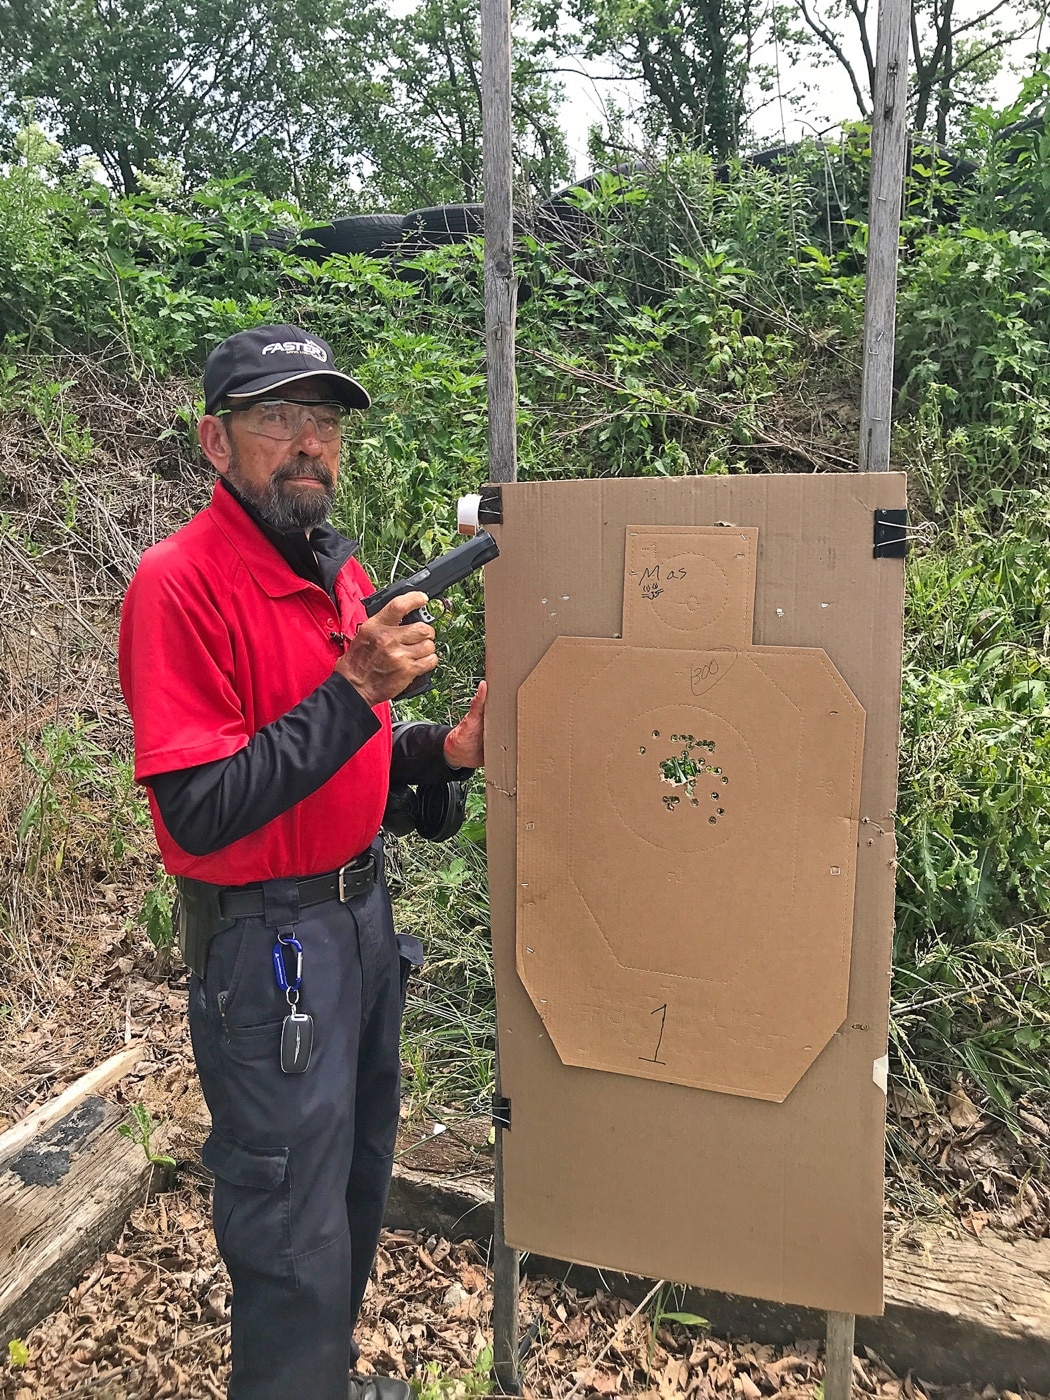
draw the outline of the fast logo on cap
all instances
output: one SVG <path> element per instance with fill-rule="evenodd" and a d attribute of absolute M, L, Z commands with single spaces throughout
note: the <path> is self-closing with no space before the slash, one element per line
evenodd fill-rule
<path fill-rule="evenodd" d="M 273 342 L 265 346 L 262 351 L 263 355 L 282 353 L 293 355 L 307 355 L 323 363 L 327 362 L 328 356 L 323 346 L 312 340 L 294 341 Z"/>

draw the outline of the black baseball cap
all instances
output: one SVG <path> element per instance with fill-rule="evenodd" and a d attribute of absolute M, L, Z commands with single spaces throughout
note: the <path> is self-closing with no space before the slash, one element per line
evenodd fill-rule
<path fill-rule="evenodd" d="M 214 413 L 224 398 L 247 399 L 270 392 L 302 379 L 321 375 L 331 383 L 333 399 L 352 409 L 368 409 L 371 403 L 370 395 L 355 379 L 335 368 L 332 348 L 318 336 L 291 325 L 264 325 L 233 334 L 223 341 L 209 354 L 204 371 L 206 413 Z"/>

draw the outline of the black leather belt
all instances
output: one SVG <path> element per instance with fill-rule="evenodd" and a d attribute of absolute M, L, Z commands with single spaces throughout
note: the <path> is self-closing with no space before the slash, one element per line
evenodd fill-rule
<path fill-rule="evenodd" d="M 303 907 L 333 899 L 345 902 L 367 892 L 375 883 L 377 872 L 375 855 L 370 849 L 336 871 L 294 882 L 298 892 L 299 905 Z M 228 918 L 238 918 L 264 914 L 264 899 L 262 886 L 223 889 L 219 896 L 221 914 Z"/>

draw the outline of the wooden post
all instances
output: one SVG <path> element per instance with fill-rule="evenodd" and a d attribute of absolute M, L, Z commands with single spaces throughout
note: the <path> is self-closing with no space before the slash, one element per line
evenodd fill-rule
<path fill-rule="evenodd" d="M 484 209 L 484 267 L 489 464 L 489 479 L 494 482 L 514 482 L 517 474 L 515 355 L 515 316 L 516 286 L 513 271 L 513 181 L 511 91 L 511 0 L 481 0 Z M 520 1261 L 518 1251 L 507 1246 L 504 1234 L 503 1193 L 503 1125 L 495 1123 L 495 1154 L 493 1260 L 493 1377 L 501 1394 L 520 1395 L 518 1364 Z M 502 1095 L 498 1045 L 495 1064 L 495 1091 L 497 1099 Z"/>
<path fill-rule="evenodd" d="M 892 415 L 897 269 L 906 141 L 910 0 L 880 0 L 872 119 L 870 192 L 859 466 L 862 471 L 887 471 L 889 466 Z"/>
<path fill-rule="evenodd" d="M 907 134 L 907 91 L 911 0 L 880 0 L 879 10 L 871 140 L 871 160 L 859 465 L 861 471 L 889 471 L 892 418 L 898 254 Z M 856 1317 L 850 1313 L 829 1312 L 827 1316 L 824 1400 L 851 1400 Z"/>
<path fill-rule="evenodd" d="M 851 1395 L 855 1326 L 855 1315 L 847 1313 L 828 1312 L 827 1319 L 825 1358 L 825 1372 L 823 1392 L 824 1400 L 848 1400 Z"/>
<path fill-rule="evenodd" d="M 518 1251 L 507 1246 L 504 1234 L 503 1211 L 503 1168 L 502 1135 L 505 1129 L 497 1124 L 495 1128 L 494 1223 L 492 1250 L 493 1286 L 493 1375 L 499 1394 L 516 1396 L 521 1394 L 518 1347 L 520 1330 L 519 1303 L 520 1260 Z M 500 1081 L 497 1049 L 496 1066 L 496 1089 L 498 1098 Z"/>
<path fill-rule="evenodd" d="M 515 352 L 515 317 L 516 285 L 513 272 L 513 181 L 511 99 L 511 37 L 510 0 L 482 0 L 482 73 L 484 205 L 484 266 L 489 463 L 489 479 L 494 482 L 514 482 L 517 474 Z"/>

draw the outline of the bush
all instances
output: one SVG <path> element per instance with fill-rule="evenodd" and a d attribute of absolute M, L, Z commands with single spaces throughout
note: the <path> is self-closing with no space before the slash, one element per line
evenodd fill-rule
<path fill-rule="evenodd" d="M 947 1072 L 965 1070 L 1005 1102 L 1015 1093 L 1050 1085 L 1050 969 L 1047 965 L 1046 929 L 1050 915 L 1050 667 L 1046 651 L 1050 623 L 1050 564 L 1046 544 L 1050 520 L 1050 492 L 993 496 L 987 508 L 959 510 L 936 547 L 917 555 L 909 569 L 907 644 L 903 697 L 896 950 L 897 1033 L 902 1053 Z"/>

